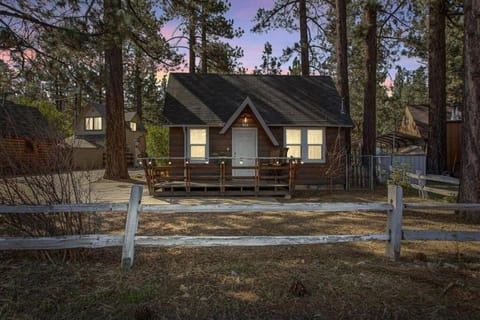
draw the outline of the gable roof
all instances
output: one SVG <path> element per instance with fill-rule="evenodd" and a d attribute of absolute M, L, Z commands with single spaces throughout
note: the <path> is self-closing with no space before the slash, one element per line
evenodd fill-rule
<path fill-rule="evenodd" d="M 96 110 L 101 117 L 105 118 L 106 116 L 106 106 L 103 104 L 94 104 L 93 103 L 92 108 Z M 125 122 L 129 122 L 133 120 L 138 113 L 135 111 L 126 111 L 125 113 L 124 111 Z M 145 127 L 142 122 L 138 123 L 137 124 L 137 131 L 146 131 Z M 88 109 L 84 111 L 83 115 L 85 115 L 85 111 L 90 110 Z"/>
<path fill-rule="evenodd" d="M 53 133 L 46 119 L 38 109 L 31 107 L 14 103 L 10 101 L 5 101 L 4 105 L 0 105 L 0 137 L 11 137 L 34 138 L 45 138 L 47 139 L 53 137 Z"/>
<path fill-rule="evenodd" d="M 133 111 L 129 112 L 125 112 L 125 121 L 132 121 L 132 120 L 137 114 L 137 112 Z"/>
<path fill-rule="evenodd" d="M 224 134 L 232 125 L 235 121 L 248 106 L 255 116 L 260 125 L 264 131 L 267 135 L 274 146 L 278 146 L 279 144 L 277 140 L 269 128 L 266 124 L 262 117 L 249 97 L 247 97 L 244 101 L 231 116 L 219 133 Z"/>
<path fill-rule="evenodd" d="M 406 108 L 411 115 L 413 119 L 421 137 L 428 137 L 428 120 L 429 106 L 427 105 L 408 105 Z"/>
<path fill-rule="evenodd" d="M 168 82 L 165 101 L 164 112 L 165 124 L 170 126 L 197 125 L 203 125 L 223 127 L 231 118 L 248 97 L 267 126 L 353 126 L 350 118 L 340 112 L 341 106 L 341 100 L 331 78 L 323 76 L 313 76 L 247 75 L 194 74 L 182 73 L 170 73 Z"/>
<path fill-rule="evenodd" d="M 410 113 L 421 136 L 426 139 L 428 138 L 429 124 L 429 104 L 421 104 L 419 105 L 407 105 L 406 108 Z M 447 114 L 446 117 L 446 121 L 449 122 L 461 121 L 462 117 L 462 111 L 457 109 L 451 106 L 447 106 L 446 110 Z"/>

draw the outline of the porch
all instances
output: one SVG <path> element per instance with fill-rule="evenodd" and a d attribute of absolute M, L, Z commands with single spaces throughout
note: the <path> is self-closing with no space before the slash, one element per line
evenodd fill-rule
<path fill-rule="evenodd" d="M 297 159 L 289 158 L 246 158 L 236 162 L 231 158 L 212 158 L 202 163 L 195 162 L 182 158 L 143 158 L 142 162 L 145 172 L 149 194 L 158 197 L 170 196 L 241 195 L 249 196 L 254 195 L 283 196 L 291 195 L 295 190 L 295 179 L 297 168 L 300 163 Z"/>

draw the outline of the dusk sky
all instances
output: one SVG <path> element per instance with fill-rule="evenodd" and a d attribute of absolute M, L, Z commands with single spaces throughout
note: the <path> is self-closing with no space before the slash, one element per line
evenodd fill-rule
<path fill-rule="evenodd" d="M 273 7 L 273 0 L 231 0 L 231 8 L 225 16 L 229 19 L 233 19 L 235 28 L 241 27 L 244 31 L 242 38 L 236 38 L 229 42 L 234 46 L 238 46 L 244 49 L 244 56 L 241 60 L 243 64 L 248 70 L 248 72 L 252 72 L 255 66 L 260 64 L 265 42 L 269 41 L 272 44 L 274 56 L 281 56 L 282 49 L 296 42 L 299 35 L 295 33 L 289 33 L 283 30 L 272 30 L 267 33 L 254 33 L 250 31 L 254 24 L 252 20 L 259 8 L 269 8 Z M 171 37 L 175 29 L 178 25 L 179 21 L 172 21 L 165 26 L 163 33 L 167 38 Z M 181 52 L 186 54 L 188 50 L 181 50 Z M 288 69 L 288 65 L 283 68 Z"/>
<path fill-rule="evenodd" d="M 226 15 L 228 19 L 233 19 L 235 28 L 241 27 L 244 31 L 244 35 L 240 38 L 233 39 L 230 43 L 234 46 L 238 46 L 244 49 L 244 56 L 241 60 L 248 73 L 251 73 L 255 66 L 261 65 L 261 57 L 265 42 L 269 41 L 272 45 L 274 56 L 280 56 L 284 47 L 291 46 L 294 42 L 298 41 L 299 33 L 288 33 L 287 31 L 279 29 L 270 31 L 268 33 L 254 33 L 250 31 L 254 24 L 252 20 L 259 8 L 272 9 L 274 0 L 231 0 L 231 9 Z M 400 64 L 408 69 L 414 69 L 419 66 L 415 59 L 403 57 L 397 64 Z M 173 21 L 166 25 L 163 32 L 167 38 L 171 36 L 174 30 L 178 25 L 178 21 Z M 282 70 L 288 70 L 288 65 L 282 65 Z M 182 53 L 187 53 L 187 50 L 183 50 Z M 395 75 L 391 74 L 392 78 Z"/>

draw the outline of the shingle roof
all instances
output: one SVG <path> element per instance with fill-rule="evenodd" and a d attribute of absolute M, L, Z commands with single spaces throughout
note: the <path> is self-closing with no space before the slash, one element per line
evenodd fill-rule
<path fill-rule="evenodd" d="M 125 112 L 125 121 L 130 121 L 134 118 L 137 113 L 138 112 Z"/>
<path fill-rule="evenodd" d="M 267 125 L 353 126 L 350 118 L 340 112 L 341 106 L 341 100 L 330 77 L 320 76 L 304 77 L 300 76 L 260 75 L 233 75 L 170 73 L 165 100 L 164 113 L 166 125 L 198 125 L 223 126 L 242 103 L 249 97 Z"/>
<path fill-rule="evenodd" d="M 41 138 L 52 138 L 52 131 L 45 117 L 41 114 L 39 110 L 35 108 L 17 104 L 9 101 L 5 101 L 4 105 L 0 105 L 0 136 L 5 137 Z"/>

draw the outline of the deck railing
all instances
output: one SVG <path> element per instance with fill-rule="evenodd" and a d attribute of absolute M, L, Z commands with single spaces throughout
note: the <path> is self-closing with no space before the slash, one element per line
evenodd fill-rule
<path fill-rule="evenodd" d="M 195 160 L 180 158 L 142 158 L 142 164 L 144 168 L 149 192 L 150 195 L 177 195 L 197 193 L 224 194 L 239 194 L 248 195 L 252 194 L 291 195 L 295 190 L 295 180 L 297 168 L 301 163 L 300 159 L 273 157 L 239 158 L 223 157 L 213 157 L 206 160 Z M 242 162 L 248 163 L 248 165 L 242 164 Z"/>
<path fill-rule="evenodd" d="M 390 185 L 388 189 L 388 203 L 287 203 L 265 204 L 247 204 L 187 205 L 141 205 L 143 187 L 135 184 L 132 188 L 129 204 L 98 204 L 54 205 L 35 206 L 23 205 L 14 206 L 0 205 L 0 214 L 15 214 L 49 212 L 96 212 L 127 211 L 127 216 L 124 235 L 101 234 L 85 235 L 76 235 L 53 237 L 0 237 L 0 250 L 40 250 L 74 248 L 92 248 L 122 246 L 122 265 L 126 271 L 132 267 L 134 259 L 135 246 L 152 247 L 200 247 L 223 246 L 268 246 L 333 243 L 363 241 L 386 241 L 386 255 L 393 260 L 399 260 L 401 249 L 401 240 L 474 241 L 480 241 L 480 231 L 456 231 L 406 230 L 402 228 L 403 209 L 424 209 L 473 210 L 480 213 L 480 203 L 472 204 L 404 204 L 402 187 Z M 170 213 L 182 213 L 201 214 L 205 213 L 260 212 L 293 212 L 296 211 L 350 212 L 355 211 L 385 211 L 387 214 L 386 233 L 375 234 L 290 236 L 137 236 L 139 213 L 146 212 L 161 214 Z"/>

